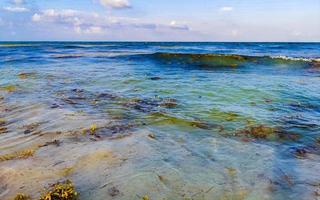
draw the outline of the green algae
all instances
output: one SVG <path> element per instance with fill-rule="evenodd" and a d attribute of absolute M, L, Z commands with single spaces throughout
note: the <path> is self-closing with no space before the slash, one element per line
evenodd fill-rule
<path fill-rule="evenodd" d="M 179 118 L 179 117 L 169 115 L 165 113 L 158 112 L 154 112 L 149 115 L 147 119 L 150 121 L 150 124 L 159 125 L 168 125 L 172 124 L 173 125 L 186 126 L 203 129 L 209 129 L 214 128 L 214 126 L 210 124 L 203 121 Z"/>
<path fill-rule="evenodd" d="M 3 86 L 0 86 L 0 90 L 5 91 L 11 93 L 11 92 L 15 92 L 17 90 L 17 86 L 13 85 L 7 85 Z"/>

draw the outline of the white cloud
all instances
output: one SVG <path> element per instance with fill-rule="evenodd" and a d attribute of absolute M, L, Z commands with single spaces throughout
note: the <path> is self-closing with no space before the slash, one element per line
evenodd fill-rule
<path fill-rule="evenodd" d="M 30 10 L 28 8 L 22 7 L 13 7 L 7 6 L 9 7 L 4 7 L 3 9 L 10 12 L 27 12 Z"/>
<path fill-rule="evenodd" d="M 74 32 L 80 34 L 102 34 L 107 32 L 111 30 L 123 30 L 127 29 L 134 30 L 140 29 L 157 30 L 167 30 L 174 29 L 186 31 L 190 29 L 187 25 L 178 23 L 175 21 L 171 21 L 170 25 L 164 24 L 151 22 L 147 22 L 142 19 L 121 17 L 114 17 L 105 15 L 101 15 L 97 13 L 93 12 L 86 12 L 74 10 L 62 10 L 48 9 L 34 14 L 32 17 L 32 21 L 38 23 L 47 24 L 49 23 L 63 26 L 67 28 L 73 28 Z"/>
<path fill-rule="evenodd" d="M 233 11 L 234 8 L 229 6 L 224 6 L 226 7 L 222 7 L 221 6 L 220 11 L 228 12 Z"/>
<path fill-rule="evenodd" d="M 189 28 L 186 24 L 182 24 L 178 23 L 174 20 L 171 21 L 169 27 L 170 25 L 170 28 L 174 29 L 185 30 L 189 30 Z"/>
<path fill-rule="evenodd" d="M 128 0 L 99 0 L 101 5 L 106 6 L 104 7 L 120 8 L 129 8 L 130 6 L 130 4 Z"/>

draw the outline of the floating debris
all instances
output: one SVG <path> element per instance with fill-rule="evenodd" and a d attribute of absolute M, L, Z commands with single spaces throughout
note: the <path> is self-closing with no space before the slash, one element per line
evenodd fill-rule
<path fill-rule="evenodd" d="M 54 184 L 49 187 L 47 192 L 42 195 L 39 200 L 78 200 L 79 195 L 75 188 L 73 184 L 70 180 L 67 180 L 63 182 L 59 182 Z"/>
<path fill-rule="evenodd" d="M 30 196 L 20 193 L 19 194 L 18 193 L 14 199 L 15 200 L 32 200 Z"/>
<path fill-rule="evenodd" d="M 33 149 L 25 149 L 27 150 L 23 150 L 8 154 L 2 155 L 0 155 L 0 162 L 3 161 L 5 161 L 17 159 L 26 159 L 33 156 L 35 152 L 35 150 Z"/>

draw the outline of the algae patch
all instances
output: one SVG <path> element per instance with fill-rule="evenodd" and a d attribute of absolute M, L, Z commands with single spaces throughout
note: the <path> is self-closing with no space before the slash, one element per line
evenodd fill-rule
<path fill-rule="evenodd" d="M 76 191 L 74 186 L 72 182 L 69 180 L 67 180 L 63 182 L 59 182 L 54 184 L 49 188 L 47 192 L 42 195 L 39 200 L 77 200 L 79 195 Z"/>
<path fill-rule="evenodd" d="M 18 159 L 26 159 L 33 156 L 35 152 L 35 150 L 33 149 L 25 149 L 27 150 L 23 150 L 12 153 L 7 154 L 3 155 L 0 155 L 0 162 L 3 161 L 13 160 Z"/>
<path fill-rule="evenodd" d="M 0 90 L 5 91 L 11 93 L 11 92 L 15 92 L 17 90 L 17 86 L 13 85 L 7 85 L 3 86 L 0 86 Z"/>
<path fill-rule="evenodd" d="M 32 200 L 30 196 L 23 194 L 17 194 L 15 198 L 12 200 Z"/>

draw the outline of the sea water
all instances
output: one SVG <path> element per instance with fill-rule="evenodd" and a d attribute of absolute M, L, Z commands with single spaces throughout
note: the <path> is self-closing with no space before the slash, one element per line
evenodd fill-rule
<path fill-rule="evenodd" d="M 17 193 L 24 193 L 36 199 L 41 195 L 44 189 L 59 181 L 71 180 L 79 194 L 80 199 L 96 200 L 115 199 L 173 199 L 233 199 L 317 199 L 320 195 L 320 66 L 320 43 L 193 43 L 99 42 L 1 42 L 0 47 L 0 199 L 7 200 L 13 199 Z"/>

